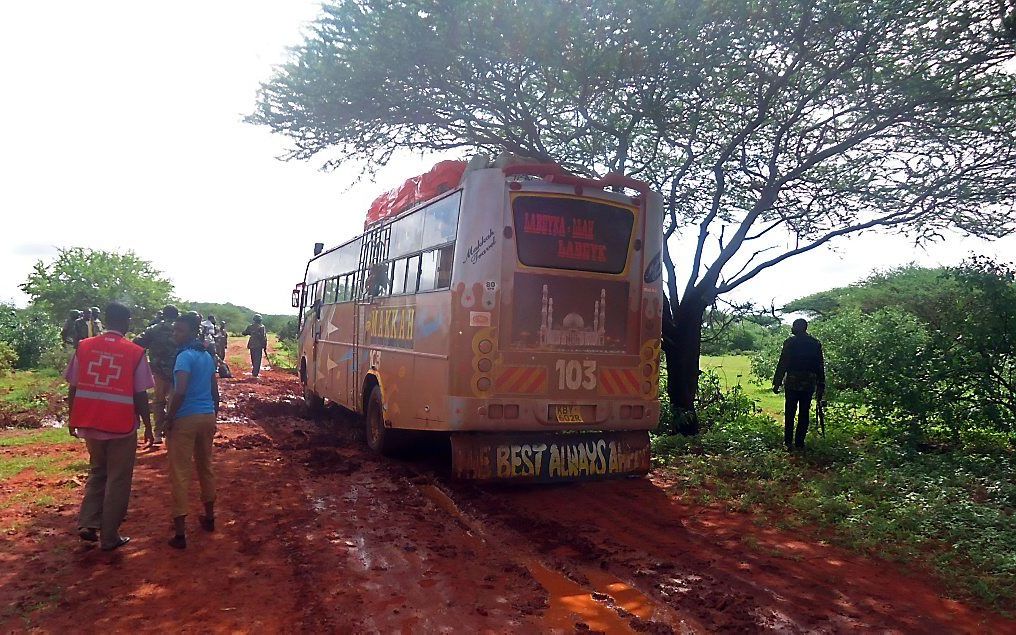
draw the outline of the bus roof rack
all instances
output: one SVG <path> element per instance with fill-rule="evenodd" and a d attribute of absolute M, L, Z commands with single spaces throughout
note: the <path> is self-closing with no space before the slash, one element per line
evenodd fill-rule
<path fill-rule="evenodd" d="M 542 178 L 548 182 L 602 190 L 608 187 L 625 187 L 636 191 L 646 197 L 650 190 L 649 184 L 615 172 L 610 173 L 599 179 L 593 179 L 579 176 L 568 172 L 558 164 L 548 163 L 525 164 L 509 165 L 502 168 L 503 173 L 507 176 L 533 176 Z"/>

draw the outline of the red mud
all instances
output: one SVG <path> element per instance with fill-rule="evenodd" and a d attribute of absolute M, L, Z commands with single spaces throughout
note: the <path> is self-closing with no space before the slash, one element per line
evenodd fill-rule
<path fill-rule="evenodd" d="M 175 551 L 165 544 L 170 532 L 164 450 L 139 454 L 131 510 L 122 530 L 133 542 L 111 555 L 80 542 L 73 533 L 81 480 L 49 478 L 27 471 L 3 483 L 0 497 L 0 631 L 115 631 L 518 632 L 627 632 L 792 631 L 1014 632 L 1016 623 L 940 596 L 935 587 L 884 564 L 753 524 L 752 516 L 687 505 L 671 494 L 664 472 L 649 478 L 574 485 L 511 487 L 449 482 L 441 459 L 408 461 L 377 460 L 364 449 L 358 421 L 334 411 L 318 422 L 301 417 L 297 381 L 290 375 L 269 370 L 256 382 L 240 368 L 235 379 L 223 382 L 225 404 L 216 440 L 215 463 L 219 480 L 218 531 L 204 534 L 191 519 L 187 551 Z M 85 459 L 83 446 L 3 448 L 5 452 L 50 453 L 64 461 Z M 26 506 L 33 493 L 51 495 L 57 502 L 41 507 Z"/>

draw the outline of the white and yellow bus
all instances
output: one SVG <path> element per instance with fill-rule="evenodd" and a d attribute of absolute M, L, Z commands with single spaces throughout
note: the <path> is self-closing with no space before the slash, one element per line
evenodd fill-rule
<path fill-rule="evenodd" d="M 662 200 L 643 183 L 614 174 L 597 181 L 571 175 L 551 164 L 466 169 L 457 187 L 369 227 L 363 235 L 313 257 L 292 296 L 301 316 L 299 373 L 308 403 L 314 408 L 328 400 L 365 416 L 368 446 L 386 454 L 405 440 L 407 431 L 450 432 L 454 473 L 462 478 L 553 480 L 642 473 L 649 469 L 649 431 L 657 425 L 662 303 L 661 272 Z"/>

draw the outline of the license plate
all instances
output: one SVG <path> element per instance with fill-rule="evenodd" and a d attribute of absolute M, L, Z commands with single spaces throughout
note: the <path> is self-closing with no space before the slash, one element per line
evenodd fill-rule
<path fill-rule="evenodd" d="M 559 405 L 555 407 L 555 418 L 558 423 L 583 423 L 583 419 L 580 406 Z"/>

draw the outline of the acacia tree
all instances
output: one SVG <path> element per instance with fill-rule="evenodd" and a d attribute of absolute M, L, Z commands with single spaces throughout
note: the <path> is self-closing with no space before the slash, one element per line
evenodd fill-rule
<path fill-rule="evenodd" d="M 71 309 L 83 310 L 97 305 L 101 310 L 108 302 L 121 302 L 132 309 L 134 326 L 140 326 L 170 299 L 173 289 L 172 283 L 149 262 L 140 258 L 132 252 L 119 253 L 81 248 L 59 249 L 56 259 L 51 262 L 38 261 L 24 283 L 20 287 L 31 299 L 32 306 L 46 312 L 54 323 L 63 323 Z"/>
<path fill-rule="evenodd" d="M 663 346 L 668 368 L 668 392 L 683 431 L 695 432 L 694 404 L 704 312 L 720 298 L 776 264 L 845 236 L 878 229 L 907 232 L 918 242 L 941 238 L 948 229 L 993 238 L 1013 231 L 1016 172 L 1016 82 L 1005 66 L 1016 53 L 1013 8 L 994 0 L 774 0 L 770 2 L 658 0 L 634 4 L 618 0 L 506 3 L 484 0 L 447 3 L 436 0 L 348 0 L 327 4 L 305 41 L 262 87 L 252 121 L 291 137 L 290 160 L 327 156 L 327 168 L 354 159 L 369 169 L 385 164 L 398 149 L 511 151 L 557 163 L 586 175 L 616 170 L 648 181 L 665 194 L 667 298 Z M 671 239 L 686 229 L 694 241 L 687 253 L 674 254 Z"/>

